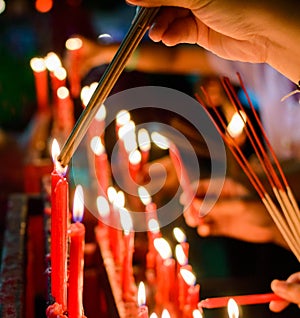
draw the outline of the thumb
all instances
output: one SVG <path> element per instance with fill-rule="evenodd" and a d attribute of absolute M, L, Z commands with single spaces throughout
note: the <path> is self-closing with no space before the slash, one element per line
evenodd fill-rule
<path fill-rule="evenodd" d="M 298 282 L 290 282 L 277 280 L 273 280 L 271 284 L 271 288 L 277 295 L 281 297 L 288 302 L 294 303 L 296 304 L 300 304 L 300 283 Z"/>

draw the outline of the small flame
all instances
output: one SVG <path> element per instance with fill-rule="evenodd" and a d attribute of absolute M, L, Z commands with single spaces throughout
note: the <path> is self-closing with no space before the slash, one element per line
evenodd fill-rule
<path fill-rule="evenodd" d="M 113 202 L 114 205 L 119 208 L 123 208 L 125 204 L 125 196 L 123 191 L 118 191 L 115 198 Z"/>
<path fill-rule="evenodd" d="M 130 118 L 130 113 L 126 110 L 122 110 L 118 112 L 116 116 L 116 123 L 118 126 L 122 126 L 128 123 L 129 122 L 131 117 Z"/>
<path fill-rule="evenodd" d="M 172 257 L 172 252 L 169 243 L 163 238 L 157 238 L 155 239 L 154 240 L 154 246 L 155 248 L 162 258 L 163 259 L 165 260 Z"/>
<path fill-rule="evenodd" d="M 105 152 L 105 148 L 102 143 L 101 138 L 99 136 L 95 136 L 91 139 L 90 144 L 90 146 L 92 150 L 95 155 L 99 156 Z"/>
<path fill-rule="evenodd" d="M 97 205 L 98 212 L 102 219 L 103 218 L 107 218 L 110 213 L 110 209 L 109 204 L 107 200 L 104 196 L 98 196 L 96 201 Z"/>
<path fill-rule="evenodd" d="M 90 87 L 88 86 L 84 86 L 81 90 L 80 97 L 82 102 L 84 106 L 88 106 L 87 105 L 91 97 L 90 92 Z"/>
<path fill-rule="evenodd" d="M 169 149 L 170 145 L 170 141 L 164 136 L 158 133 L 158 132 L 154 132 L 151 134 L 151 138 L 154 143 L 160 148 L 164 150 L 167 149 Z"/>
<path fill-rule="evenodd" d="M 98 37 L 98 39 L 112 39 L 112 36 L 111 35 L 107 33 L 102 33 L 104 34 L 100 34 Z"/>
<path fill-rule="evenodd" d="M 230 298 L 228 302 L 227 309 L 229 317 L 230 318 L 238 318 L 239 316 L 239 311 L 238 306 L 235 300 L 231 298 Z"/>
<path fill-rule="evenodd" d="M 77 185 L 75 191 L 74 195 L 73 208 L 73 220 L 76 222 L 81 222 L 83 217 L 84 209 L 84 200 L 83 189 L 81 185 Z"/>
<path fill-rule="evenodd" d="M 146 205 L 150 204 L 152 200 L 150 195 L 146 188 L 142 186 L 139 186 L 138 189 L 138 194 L 142 203 L 146 206 Z"/>
<path fill-rule="evenodd" d="M 188 260 L 185 254 L 181 245 L 179 244 L 177 244 L 175 248 L 175 251 L 176 259 L 181 266 L 183 266 L 187 264 Z"/>
<path fill-rule="evenodd" d="M 145 286 L 143 282 L 142 281 L 139 283 L 138 290 L 138 305 L 141 306 L 142 306 L 146 304 L 146 295 Z"/>
<path fill-rule="evenodd" d="M 132 231 L 133 227 L 132 219 L 131 218 L 130 214 L 127 209 L 123 207 L 123 208 L 120 209 L 120 221 L 125 234 L 127 234 L 127 235 Z"/>
<path fill-rule="evenodd" d="M 174 236 L 178 243 L 182 243 L 186 241 L 186 236 L 185 234 L 180 228 L 176 227 L 173 230 L 173 232 Z"/>
<path fill-rule="evenodd" d="M 180 271 L 180 273 L 182 276 L 187 285 L 192 286 L 194 286 L 196 283 L 196 278 L 194 274 L 190 271 L 184 268 L 181 268 Z"/>
<path fill-rule="evenodd" d="M 151 143 L 149 134 L 147 130 L 143 128 L 138 131 L 138 144 L 141 151 L 149 151 L 151 147 Z"/>
<path fill-rule="evenodd" d="M 98 121 L 103 121 L 106 117 L 106 109 L 104 104 L 103 103 L 97 112 L 95 116 L 95 119 Z"/>
<path fill-rule="evenodd" d="M 64 99 L 68 98 L 70 94 L 69 95 L 69 91 L 68 88 L 67 88 L 63 86 L 61 88 L 60 86 L 57 90 L 57 94 L 58 98 L 63 99 Z"/>
<path fill-rule="evenodd" d="M 136 149 L 137 150 L 132 151 L 129 155 L 129 162 L 133 165 L 138 165 L 141 161 L 141 155 L 140 151 Z"/>
<path fill-rule="evenodd" d="M 72 51 L 77 50 L 81 48 L 83 44 L 81 39 L 74 37 L 76 38 L 71 38 L 66 41 L 65 46 L 67 49 Z"/>
<path fill-rule="evenodd" d="M 242 111 L 238 112 L 240 113 L 237 112 L 233 115 L 231 120 L 229 124 L 228 125 L 227 130 L 230 135 L 230 136 L 234 138 L 239 136 L 242 132 L 244 128 L 246 120 L 246 114 Z"/>
<path fill-rule="evenodd" d="M 56 68 L 53 73 L 55 77 L 62 81 L 63 80 L 65 80 L 67 76 L 67 73 L 64 67 L 60 66 Z"/>
<path fill-rule="evenodd" d="M 30 61 L 30 65 L 33 71 L 38 72 L 42 72 L 46 70 L 46 66 L 45 61 L 43 58 L 32 58 Z"/>
<path fill-rule="evenodd" d="M 126 123 L 123 124 L 120 128 L 118 132 L 118 136 L 119 138 L 124 140 L 126 135 L 131 134 L 135 134 L 135 129 L 136 127 L 134 121 L 131 120 Z"/>
<path fill-rule="evenodd" d="M 152 313 L 149 318 L 158 318 L 157 314 L 156 313 Z"/>
<path fill-rule="evenodd" d="M 156 234 L 160 232 L 160 227 L 158 221 L 155 219 L 151 218 L 148 223 L 148 228 L 151 233 Z"/>
<path fill-rule="evenodd" d="M 45 63 L 46 67 L 49 71 L 53 72 L 57 69 L 62 66 L 61 63 L 61 61 L 57 54 L 53 52 L 49 52 L 45 58 Z"/>
<path fill-rule="evenodd" d="M 170 318 L 171 317 L 167 309 L 164 309 L 162 313 L 162 318 Z"/>
<path fill-rule="evenodd" d="M 109 203 L 113 203 L 115 200 L 117 196 L 117 192 L 114 187 L 110 186 L 111 187 L 108 187 L 107 192 L 108 200 L 111 202 Z"/>
<path fill-rule="evenodd" d="M 196 310 L 193 310 L 193 315 L 192 313 L 193 317 L 194 318 L 202 318 L 203 316 L 199 310 L 198 309 L 194 309 Z"/>
<path fill-rule="evenodd" d="M 55 168 L 56 172 L 61 175 L 65 175 L 67 171 L 67 166 L 63 168 L 57 159 L 60 153 L 60 148 L 58 143 L 56 139 L 54 137 L 52 144 L 51 152 L 52 158 Z"/>

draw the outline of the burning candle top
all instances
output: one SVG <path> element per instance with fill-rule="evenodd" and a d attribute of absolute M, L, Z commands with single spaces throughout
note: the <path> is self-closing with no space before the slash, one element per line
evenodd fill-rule
<path fill-rule="evenodd" d="M 200 311 L 201 310 L 196 309 L 194 310 L 193 311 L 193 318 L 202 318 L 203 316 Z"/>
<path fill-rule="evenodd" d="M 166 309 L 165 308 L 162 312 L 162 316 L 160 317 L 165 318 L 171 318 L 169 311 Z"/>
<path fill-rule="evenodd" d="M 101 219 L 105 223 L 106 223 L 105 220 L 107 219 L 110 214 L 110 209 L 109 204 L 107 200 L 104 196 L 98 196 L 96 200 L 98 212 Z"/>
<path fill-rule="evenodd" d="M 186 242 L 186 236 L 185 234 L 180 228 L 176 227 L 173 230 L 173 232 L 174 236 L 178 243 L 181 243 Z"/>
<path fill-rule="evenodd" d="M 227 309 L 228 310 L 228 314 L 229 318 L 238 318 L 239 316 L 239 309 L 237 304 L 234 299 L 230 298 L 228 302 Z"/>
<path fill-rule="evenodd" d="M 81 185 L 77 185 L 75 191 L 74 195 L 73 210 L 73 221 L 76 222 L 81 222 L 83 217 L 84 209 L 84 198 L 83 189 Z"/>
<path fill-rule="evenodd" d="M 57 159 L 60 153 L 60 148 L 58 143 L 56 139 L 54 137 L 52 144 L 51 152 L 52 156 L 52 160 L 54 164 L 54 171 L 61 176 L 63 176 L 66 174 L 68 167 L 69 166 L 63 167 L 61 166 L 59 161 Z"/>
<path fill-rule="evenodd" d="M 188 259 L 186 255 L 183 250 L 182 246 L 178 244 L 177 244 L 175 248 L 175 253 L 176 259 L 180 266 L 184 266 L 188 264 Z"/>
<path fill-rule="evenodd" d="M 180 273 L 182 276 L 187 285 L 192 286 L 194 286 L 196 283 L 196 277 L 191 271 L 184 268 L 181 268 L 180 271 Z"/>
<path fill-rule="evenodd" d="M 122 207 L 121 209 L 120 207 L 120 219 L 121 225 L 123 229 L 124 233 L 124 235 L 129 235 L 131 231 L 132 233 L 133 225 L 132 220 L 130 214 L 126 208 Z"/>
<path fill-rule="evenodd" d="M 54 72 L 57 69 L 61 67 L 62 67 L 60 59 L 57 54 L 53 52 L 49 52 L 45 58 L 45 64 L 47 68 L 50 72 Z"/>
<path fill-rule="evenodd" d="M 172 257 L 172 253 L 171 248 L 168 242 L 163 238 L 156 238 L 154 241 L 154 245 L 159 254 L 163 260 L 165 260 Z"/>
<path fill-rule="evenodd" d="M 142 281 L 139 283 L 138 292 L 138 297 L 137 301 L 139 306 L 145 305 L 146 303 L 146 295 L 145 286 L 143 282 Z"/>

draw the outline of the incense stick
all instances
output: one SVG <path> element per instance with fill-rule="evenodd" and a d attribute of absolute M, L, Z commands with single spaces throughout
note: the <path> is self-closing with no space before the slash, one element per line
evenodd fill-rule
<path fill-rule="evenodd" d="M 60 155 L 58 156 L 58 160 L 64 168 L 68 164 L 84 136 L 86 132 L 97 112 L 108 96 L 112 89 L 125 67 L 127 62 L 145 34 L 151 23 L 159 8 L 140 8 L 140 9 L 123 41 L 120 46 L 113 59 L 106 69 L 105 72 L 99 82 L 97 87 L 88 104 L 81 114 L 65 144 L 62 148 Z"/>
<path fill-rule="evenodd" d="M 210 98 L 205 89 L 201 88 L 207 101 L 207 104 L 197 94 L 196 97 L 207 113 L 212 120 L 223 139 L 250 181 L 288 245 L 296 257 L 300 262 L 300 243 L 298 239 L 300 236 L 300 224 L 299 209 L 295 198 L 290 188 L 274 151 L 269 141 L 243 83 L 241 78 L 238 73 L 241 86 L 245 93 L 259 131 L 263 138 L 267 149 L 264 148 L 256 130 L 254 128 L 253 123 L 249 120 L 245 121 L 240 111 L 245 111 L 244 107 L 240 102 L 235 91 L 228 78 L 223 77 L 222 82 L 223 86 L 233 106 L 239 115 L 245 126 L 244 130 L 257 156 L 277 201 L 279 205 L 276 205 L 267 192 L 265 188 L 249 162 L 236 142 L 234 138 L 227 133 L 227 125 L 216 107 L 212 103 Z M 208 106 L 212 109 L 217 117 L 219 123 L 212 117 L 208 111 Z M 270 160 L 268 152 L 271 156 L 279 173 L 279 177 Z"/>

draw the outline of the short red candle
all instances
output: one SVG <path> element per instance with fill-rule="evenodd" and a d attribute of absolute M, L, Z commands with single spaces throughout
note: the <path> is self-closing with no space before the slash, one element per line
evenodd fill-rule
<path fill-rule="evenodd" d="M 83 285 L 83 278 L 84 256 L 84 246 L 85 228 L 83 224 L 79 222 L 77 222 L 70 225 L 69 231 L 70 243 L 70 251 L 69 274 L 68 301 L 68 318 L 81 318 L 83 315 L 83 305 L 82 301 Z"/>
<path fill-rule="evenodd" d="M 148 308 L 146 305 L 146 296 L 145 287 L 143 282 L 142 281 L 139 285 L 138 290 L 138 318 L 148 318 Z"/>

